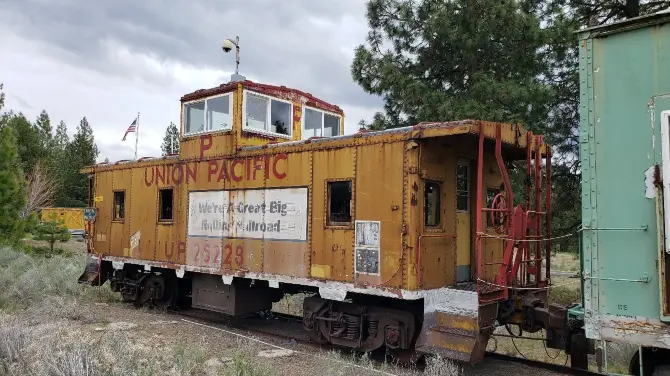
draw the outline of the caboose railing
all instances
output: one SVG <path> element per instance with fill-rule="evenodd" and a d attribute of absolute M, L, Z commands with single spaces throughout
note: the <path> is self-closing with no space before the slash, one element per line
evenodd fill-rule
<path fill-rule="evenodd" d="M 476 268 L 477 287 L 482 303 L 508 299 L 510 289 L 541 289 L 547 286 L 550 275 L 550 240 L 551 181 L 550 177 L 551 167 L 551 152 L 547 147 L 545 165 L 545 180 L 543 176 L 542 137 L 527 134 L 527 155 L 526 159 L 527 175 L 525 186 L 525 199 L 523 204 L 514 205 L 514 194 L 502 155 L 502 130 L 499 124 L 496 129 L 495 152 L 496 160 L 503 182 L 503 191 L 497 194 L 491 202 L 491 207 L 485 207 L 483 203 L 484 133 L 480 131 L 479 140 L 477 182 L 476 241 L 475 245 L 477 261 Z M 483 257 L 483 238 L 491 238 L 499 240 L 503 246 L 503 256 L 499 263 L 485 263 Z M 499 268 L 493 280 L 485 278 L 483 271 L 484 265 L 499 264 Z M 496 234 L 490 234 L 484 231 L 484 217 L 488 213 Z M 543 184 L 545 196 L 543 204 Z"/>

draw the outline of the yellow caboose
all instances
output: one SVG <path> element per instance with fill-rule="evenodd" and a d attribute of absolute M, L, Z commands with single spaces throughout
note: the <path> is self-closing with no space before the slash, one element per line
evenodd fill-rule
<path fill-rule="evenodd" d="M 304 327 L 315 341 L 368 350 L 385 347 L 396 352 L 413 349 L 469 361 L 481 360 L 496 320 L 522 325 L 516 296 L 510 288 L 522 286 L 533 294 L 532 308 L 545 308 L 549 242 L 523 243 L 523 239 L 548 237 L 549 181 L 543 181 L 542 168 L 548 168 L 548 149 L 541 138 L 516 125 L 469 120 L 418 124 L 412 127 L 344 134 L 344 114 L 340 108 L 299 90 L 239 79 L 210 89 L 196 91 L 181 97 L 181 149 L 179 155 L 94 165 L 82 171 L 90 176 L 95 217 L 89 224 L 88 239 L 91 262 L 79 281 L 96 284 L 107 282 L 128 301 L 166 305 L 180 304 L 235 315 L 270 309 L 283 295 L 301 292 L 315 293 L 304 301 Z M 526 160 L 529 171 L 526 202 L 515 207 L 506 165 L 511 160 Z"/>

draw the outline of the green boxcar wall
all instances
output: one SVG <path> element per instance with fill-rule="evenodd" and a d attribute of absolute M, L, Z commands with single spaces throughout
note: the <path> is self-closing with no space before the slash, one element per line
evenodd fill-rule
<path fill-rule="evenodd" d="M 587 336 L 600 339 L 600 316 L 642 317 L 656 319 L 660 317 L 660 291 L 657 265 L 659 241 L 657 228 L 656 199 L 646 194 L 649 181 L 644 173 L 661 161 L 660 112 L 670 109 L 670 99 L 662 96 L 670 92 L 670 26 L 648 26 L 605 35 L 595 35 L 606 28 L 583 33 L 579 42 L 580 96 L 580 151 L 582 179 L 582 202 L 584 294 Z"/>

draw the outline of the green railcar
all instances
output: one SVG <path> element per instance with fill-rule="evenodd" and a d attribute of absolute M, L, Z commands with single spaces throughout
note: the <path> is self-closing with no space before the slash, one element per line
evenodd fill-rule
<path fill-rule="evenodd" d="M 579 31 L 579 50 L 580 112 L 579 143 L 582 185 L 582 241 L 583 315 L 586 337 L 597 341 L 601 349 L 606 348 L 606 342 L 616 342 L 638 346 L 642 350 L 645 375 L 666 371 L 661 363 L 670 363 L 670 305 L 668 265 L 670 245 L 665 234 L 670 234 L 670 220 L 665 221 L 665 212 L 670 213 L 670 147 L 669 129 L 670 107 L 670 24 L 670 12 L 662 12 L 613 24 Z M 632 357 L 629 371 L 634 374 L 641 372 L 638 354 Z"/>

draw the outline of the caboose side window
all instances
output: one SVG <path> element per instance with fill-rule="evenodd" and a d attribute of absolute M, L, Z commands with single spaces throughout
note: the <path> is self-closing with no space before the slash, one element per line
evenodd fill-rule
<path fill-rule="evenodd" d="M 245 92 L 243 123 L 246 130 L 275 135 L 280 135 L 284 137 L 291 137 L 292 133 L 292 103 L 290 102 L 251 92 Z"/>
<path fill-rule="evenodd" d="M 173 217 L 173 188 L 168 188 L 166 189 L 159 189 L 159 221 L 166 222 L 172 221 Z"/>
<path fill-rule="evenodd" d="M 351 221 L 352 181 L 334 181 L 327 183 L 328 205 L 328 226 L 349 225 Z"/>
<path fill-rule="evenodd" d="M 470 176 L 470 167 L 469 162 L 465 160 L 458 161 L 457 170 L 457 211 L 469 211 L 469 207 L 470 205 L 469 200 L 470 196 L 469 191 L 470 186 L 469 182 Z"/>
<path fill-rule="evenodd" d="M 184 135 L 188 135 L 212 131 L 232 129 L 232 111 L 233 93 L 226 94 L 212 97 L 184 104 Z"/>
<path fill-rule="evenodd" d="M 116 220 L 122 220 L 124 219 L 125 209 L 125 192 L 123 191 L 114 191 L 114 215 L 113 219 Z"/>
<path fill-rule="evenodd" d="M 425 226 L 440 226 L 441 196 L 441 188 L 439 182 L 430 181 L 426 181 L 424 191 L 424 202 L 425 222 Z"/>
<path fill-rule="evenodd" d="M 302 140 L 312 137 L 331 137 L 340 135 L 340 125 L 341 117 L 338 115 L 328 113 L 307 107 L 305 109 L 303 116 L 303 123 Z"/>

